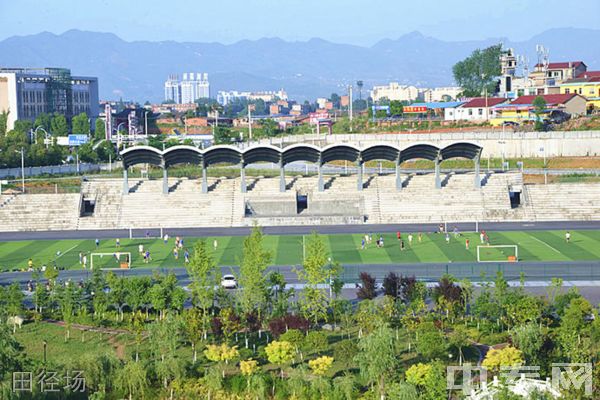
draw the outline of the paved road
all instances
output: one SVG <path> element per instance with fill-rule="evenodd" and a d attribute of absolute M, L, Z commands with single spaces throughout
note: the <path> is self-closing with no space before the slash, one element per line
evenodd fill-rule
<path fill-rule="evenodd" d="M 263 228 L 264 233 L 272 235 L 295 235 L 310 234 L 313 230 L 323 234 L 343 234 L 372 232 L 381 233 L 401 231 L 402 232 L 420 232 L 437 231 L 438 224 L 433 223 L 425 224 L 400 224 L 393 224 L 333 225 L 311 226 L 271 226 Z M 0 241 L 35 240 L 84 239 L 129 237 L 130 231 L 126 229 L 113 229 L 111 230 L 82 230 L 60 231 L 42 231 L 0 232 Z M 521 221 L 517 222 L 482 222 L 478 224 L 478 228 L 490 231 L 559 230 L 600 230 L 600 221 L 562 221 L 528 222 Z M 244 236 L 249 234 L 251 227 L 215 227 L 205 228 L 200 227 L 196 228 L 163 228 L 172 236 L 196 237 L 213 236 Z M 133 237 L 143 237 L 148 231 L 152 237 L 160 237 L 160 228 L 150 228 L 146 229 L 133 229 Z M 449 226 L 457 226 L 460 231 L 475 231 L 476 222 L 466 223 L 449 223 Z"/>
<path fill-rule="evenodd" d="M 443 274 L 451 274 L 458 279 L 468 279 L 472 281 L 482 281 L 482 275 L 492 280 L 500 270 L 507 280 L 518 281 L 523 273 L 525 281 L 543 286 L 543 282 L 548 282 L 554 277 L 559 277 L 566 281 L 575 282 L 585 282 L 600 281 L 600 262 L 589 262 L 531 262 L 509 263 L 450 263 L 446 264 L 438 263 L 395 264 L 345 264 L 341 278 L 350 285 L 358 281 L 358 277 L 361 272 L 368 272 L 380 282 L 390 272 L 407 276 L 414 276 L 420 280 L 428 282 L 436 282 Z M 157 271 L 162 273 L 173 272 L 182 286 L 189 284 L 189 279 L 185 268 L 154 268 L 150 267 L 114 271 L 117 275 L 125 277 L 140 276 L 149 276 Z M 0 274 L 0 285 L 6 285 L 15 282 L 25 284 L 32 279 L 32 272 L 6 272 Z M 296 285 L 300 284 L 295 270 L 298 266 L 272 266 L 269 270 L 275 270 L 283 274 L 288 284 Z M 77 281 L 87 279 L 90 275 L 90 270 L 67 270 L 59 272 L 59 279 Z M 237 275 L 238 267 L 234 266 L 225 266 L 220 268 L 223 274 L 230 273 Z"/>

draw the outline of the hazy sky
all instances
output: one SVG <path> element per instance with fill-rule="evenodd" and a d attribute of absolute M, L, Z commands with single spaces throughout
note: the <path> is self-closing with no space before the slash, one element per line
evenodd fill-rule
<path fill-rule="evenodd" d="M 24 35 L 47 31 L 58 33 L 71 29 L 76 29 L 114 33 L 126 40 L 215 41 L 229 43 L 244 39 L 254 39 L 277 36 L 287 40 L 304 40 L 314 37 L 340 42 L 369 45 L 383 38 L 395 38 L 415 30 L 434 37 L 450 40 L 480 39 L 490 37 L 506 37 L 513 40 L 523 40 L 550 28 L 567 27 L 600 28 L 600 0 L 423 0 L 408 1 L 402 0 L 222 0 L 215 1 L 195 0 L 0 0 L 0 40 L 13 35 Z"/>

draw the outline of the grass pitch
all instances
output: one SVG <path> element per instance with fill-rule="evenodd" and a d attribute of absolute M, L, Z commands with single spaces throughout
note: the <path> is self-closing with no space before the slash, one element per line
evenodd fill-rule
<path fill-rule="evenodd" d="M 93 240 L 45 240 L 4 242 L 0 243 L 0 271 L 26 269 L 30 257 L 35 266 L 54 264 L 67 269 L 83 268 L 79 263 L 79 253 L 88 254 L 88 267 L 91 252 L 105 253 L 128 252 L 132 254 L 131 267 L 138 268 L 146 266 L 161 267 L 184 266 L 183 249 L 179 253 L 179 259 L 175 259 L 173 252 L 175 238 L 170 238 L 166 245 L 161 239 L 120 239 L 121 245 L 117 250 L 115 239 L 101 241 L 97 249 Z M 445 235 L 436 233 L 422 233 L 422 241 L 418 242 L 418 232 L 413 232 L 412 246 L 408 241 L 408 232 L 401 232 L 406 248 L 402 251 L 395 232 L 383 234 L 384 246 L 379 249 L 375 243 L 380 235 L 372 231 L 373 242 L 362 249 L 361 242 L 363 234 L 323 235 L 333 260 L 347 264 L 363 264 L 477 262 L 477 245 L 481 245 L 478 233 L 463 233 L 458 236 L 450 234 L 450 242 L 446 242 Z M 488 232 L 491 245 L 518 245 L 519 261 L 561 261 L 600 260 L 600 231 L 571 231 L 571 242 L 566 244 L 564 231 Z M 299 235 L 266 235 L 265 246 L 272 251 L 272 265 L 300 265 L 303 258 L 303 237 Z M 240 260 L 244 236 L 206 237 L 209 248 L 213 248 L 213 241 L 218 241 L 214 256 L 216 263 L 223 266 L 237 265 Z M 119 268 L 118 262 L 112 256 L 105 256 L 101 260 L 95 257 L 94 263 L 101 263 L 103 268 Z M 146 265 L 138 252 L 139 243 L 150 251 L 152 260 Z M 185 247 L 191 252 L 194 244 L 199 238 L 184 238 Z M 469 249 L 465 248 L 467 238 L 470 243 Z M 502 253 L 498 251 L 498 257 L 503 257 Z"/>

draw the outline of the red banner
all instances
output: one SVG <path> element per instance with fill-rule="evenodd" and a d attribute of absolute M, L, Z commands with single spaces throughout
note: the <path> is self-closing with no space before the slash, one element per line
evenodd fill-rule
<path fill-rule="evenodd" d="M 406 113 L 423 113 L 427 111 L 427 107 L 425 106 L 407 106 L 403 107 L 403 112 Z"/>

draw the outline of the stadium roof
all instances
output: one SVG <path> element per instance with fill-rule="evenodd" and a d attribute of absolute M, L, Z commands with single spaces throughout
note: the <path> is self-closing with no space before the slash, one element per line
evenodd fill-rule
<path fill-rule="evenodd" d="M 343 160 L 354 162 L 366 162 L 376 160 L 383 160 L 404 162 L 411 159 L 444 160 L 457 157 L 473 159 L 478 156 L 482 148 L 475 144 L 464 142 L 458 142 L 442 148 L 429 144 L 416 144 L 403 148 L 390 144 L 384 143 L 371 145 L 362 149 L 349 144 L 334 144 L 321 148 L 308 144 L 296 144 L 281 149 L 271 145 L 261 145 L 253 146 L 243 150 L 237 147 L 228 145 L 216 145 L 203 150 L 196 147 L 187 145 L 180 145 L 169 148 L 163 151 L 149 146 L 136 146 L 125 149 L 121 153 L 125 167 L 146 163 L 167 168 L 177 164 L 197 164 L 205 167 L 216 164 L 241 164 L 246 165 L 260 162 L 288 164 L 297 161 L 304 161 L 324 164 L 332 161 Z"/>

